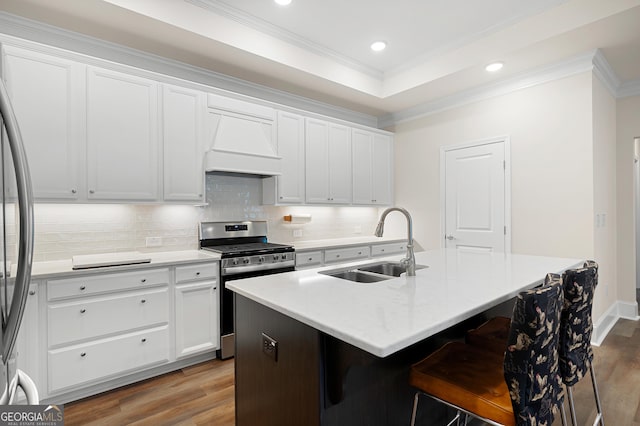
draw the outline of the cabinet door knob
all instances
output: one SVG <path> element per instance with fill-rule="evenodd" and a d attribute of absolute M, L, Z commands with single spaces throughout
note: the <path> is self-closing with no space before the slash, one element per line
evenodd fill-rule
<path fill-rule="evenodd" d="M 77 192 L 77 190 L 75 189 L 71 189 L 71 193 L 74 194 L 78 193 Z"/>
<path fill-rule="evenodd" d="M 142 338 L 141 341 L 143 343 L 144 343 L 148 340 L 146 338 Z"/>
<path fill-rule="evenodd" d="M 140 280 L 142 281 L 140 282 L 145 283 L 147 281 L 146 278 L 144 278 Z"/>
<path fill-rule="evenodd" d="M 196 272 L 196 274 L 194 275 L 199 276 L 200 274 L 200 272 Z"/>
<path fill-rule="evenodd" d="M 215 286 L 214 285 L 213 290 L 217 290 L 217 286 Z"/>
<path fill-rule="evenodd" d="M 86 288 L 87 287 L 83 285 L 81 286 L 80 287 L 80 291 L 84 291 Z"/>
<path fill-rule="evenodd" d="M 84 308 L 80 310 L 81 315 L 82 314 L 86 313 L 86 308 L 85 310 Z"/>
<path fill-rule="evenodd" d="M 33 296 L 34 294 L 35 296 L 36 292 L 35 290 L 31 290 L 30 292 L 29 290 L 29 295 Z"/>
<path fill-rule="evenodd" d="M 314 258 L 310 257 L 309 256 L 308 261 L 312 261 L 313 259 Z"/>
<path fill-rule="evenodd" d="M 82 357 L 86 357 L 87 353 L 86 355 L 86 352 L 83 352 L 79 355 Z"/>
<path fill-rule="evenodd" d="M 142 304 L 146 303 L 146 299 L 142 299 L 141 302 Z"/>
<path fill-rule="evenodd" d="M 94 194 L 96 192 L 92 189 L 90 189 L 89 192 L 90 194 Z"/>

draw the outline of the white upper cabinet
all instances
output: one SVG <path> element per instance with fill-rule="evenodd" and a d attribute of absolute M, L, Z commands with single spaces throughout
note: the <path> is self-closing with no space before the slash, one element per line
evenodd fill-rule
<path fill-rule="evenodd" d="M 32 179 L 34 196 L 37 200 L 58 199 L 76 200 L 83 189 L 81 177 L 83 173 L 82 153 L 84 126 L 84 66 L 78 63 L 33 51 L 15 47 L 5 46 L 2 50 L 2 76 L 6 83 L 23 138 Z"/>
<path fill-rule="evenodd" d="M 89 66 L 88 70 L 87 83 L 87 136 L 88 198 L 98 200 L 129 200 L 154 201 L 158 199 L 159 174 L 158 157 L 159 146 L 158 133 L 158 84 L 152 80 L 105 69 Z"/>
<path fill-rule="evenodd" d="M 388 205 L 392 203 L 393 143 L 390 136 L 359 129 L 353 129 L 352 141 L 353 149 L 353 203 L 363 205 Z"/>
<path fill-rule="evenodd" d="M 304 116 L 280 110 L 277 115 L 277 138 L 278 148 L 281 158 L 281 176 L 267 178 L 263 180 L 263 196 L 265 204 L 300 204 L 305 202 L 305 145 Z"/>
<path fill-rule="evenodd" d="M 203 123 L 206 107 L 206 93 L 175 86 L 163 85 L 162 107 L 164 194 L 164 200 L 171 201 L 202 201 L 204 193 L 204 170 L 203 166 L 204 148 L 204 128 Z"/>
<path fill-rule="evenodd" d="M 305 122 L 305 137 L 306 199 L 307 203 L 336 204 L 351 204 L 351 181 L 352 177 L 351 158 L 351 129 L 345 126 L 311 118 L 307 118 Z"/>

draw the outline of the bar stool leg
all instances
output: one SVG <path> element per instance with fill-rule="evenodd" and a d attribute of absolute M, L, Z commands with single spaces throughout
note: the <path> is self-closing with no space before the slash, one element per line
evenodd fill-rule
<path fill-rule="evenodd" d="M 576 416 L 574 403 L 573 394 L 573 390 L 572 386 L 566 386 L 570 412 L 572 426 L 578 426 Z"/>
<path fill-rule="evenodd" d="M 603 414 L 599 394 L 597 387 L 596 379 L 593 367 L 591 364 L 590 370 L 595 399 L 596 400 L 597 414 L 596 418 L 593 425 L 599 424 L 602 426 L 604 426 Z"/>
<path fill-rule="evenodd" d="M 411 417 L 410 426 L 415 426 L 415 422 L 417 411 L 418 401 L 420 392 L 416 392 L 414 398 L 413 408 Z"/>
<path fill-rule="evenodd" d="M 561 404 L 560 405 L 561 421 L 563 426 L 567 426 L 567 424 L 566 411 L 564 406 L 564 402 Z"/>

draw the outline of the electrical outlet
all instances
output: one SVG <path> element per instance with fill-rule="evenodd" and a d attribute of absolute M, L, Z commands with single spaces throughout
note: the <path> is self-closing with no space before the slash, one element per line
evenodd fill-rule
<path fill-rule="evenodd" d="M 277 362 L 277 358 L 278 342 L 269 336 L 262 332 L 262 349 L 263 353 L 272 358 L 274 362 Z"/>
<path fill-rule="evenodd" d="M 296 229 L 294 230 L 293 231 L 293 237 L 302 237 L 303 235 L 303 230 L 301 229 Z"/>
<path fill-rule="evenodd" d="M 162 237 L 146 237 L 146 247 L 154 247 L 161 246 L 162 244 Z"/>

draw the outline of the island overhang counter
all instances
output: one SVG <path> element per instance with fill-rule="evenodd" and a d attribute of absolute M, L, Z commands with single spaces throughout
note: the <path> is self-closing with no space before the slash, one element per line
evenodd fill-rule
<path fill-rule="evenodd" d="M 383 425 L 406 424 L 411 404 L 411 391 L 406 383 L 407 368 L 436 347 L 439 338 L 456 325 L 477 317 L 487 310 L 513 299 L 518 292 L 539 285 L 548 272 L 558 273 L 582 265 L 582 260 L 517 254 L 466 252 L 450 248 L 416 253 L 416 263 L 427 267 L 417 270 L 415 277 L 402 276 L 372 283 L 355 282 L 322 274 L 326 267 L 234 281 L 227 287 L 236 293 L 236 424 L 298 424 L 313 425 L 366 424 Z M 341 265 L 347 267 L 371 262 L 364 261 Z M 397 262 L 401 255 L 384 259 Z"/>

